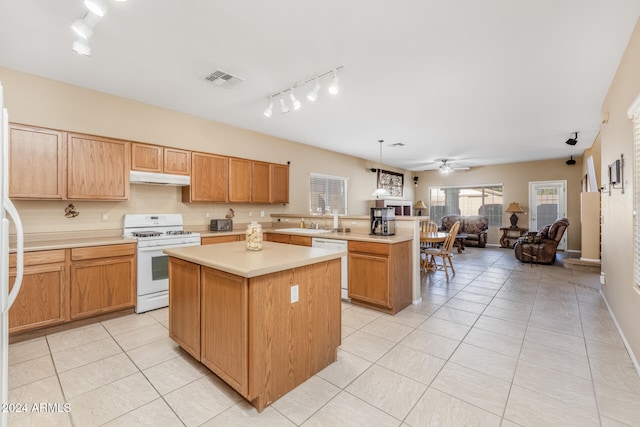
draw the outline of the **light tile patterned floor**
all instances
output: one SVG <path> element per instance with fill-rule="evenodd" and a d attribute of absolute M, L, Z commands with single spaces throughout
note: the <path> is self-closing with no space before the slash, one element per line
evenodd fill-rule
<path fill-rule="evenodd" d="M 599 293 L 599 275 L 566 270 L 559 266 L 529 266 L 516 261 L 511 250 L 470 248 L 453 259 L 457 274 L 448 281 L 438 272 L 423 277 L 421 305 L 412 305 L 394 317 L 343 303 L 343 342 L 336 362 L 258 414 L 247 402 L 168 339 L 167 309 L 123 317 L 10 345 L 10 402 L 23 403 L 70 403 L 71 412 L 10 413 L 10 425 L 111 426 L 292 426 L 363 426 L 599 426 L 640 425 L 640 381 Z"/>

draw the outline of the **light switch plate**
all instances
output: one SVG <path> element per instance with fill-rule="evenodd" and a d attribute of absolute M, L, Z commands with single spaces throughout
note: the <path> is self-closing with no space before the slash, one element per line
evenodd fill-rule
<path fill-rule="evenodd" d="M 291 303 L 294 303 L 299 301 L 299 289 L 298 285 L 295 285 L 291 287 Z"/>

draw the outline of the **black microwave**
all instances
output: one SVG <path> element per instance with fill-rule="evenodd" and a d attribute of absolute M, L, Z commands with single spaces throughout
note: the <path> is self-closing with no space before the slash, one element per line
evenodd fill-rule
<path fill-rule="evenodd" d="M 232 231 L 233 227 L 233 223 L 232 219 L 212 219 L 210 222 L 210 231 Z"/>

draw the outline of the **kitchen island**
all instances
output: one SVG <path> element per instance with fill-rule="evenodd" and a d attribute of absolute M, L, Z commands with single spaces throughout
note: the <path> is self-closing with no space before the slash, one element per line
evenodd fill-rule
<path fill-rule="evenodd" d="M 248 400 L 260 411 L 273 402 L 336 360 L 341 338 L 340 259 L 347 252 L 264 242 L 262 251 L 247 251 L 245 241 L 211 245 L 166 249 L 165 253 L 169 255 L 169 323 L 170 337 L 184 349 Z"/>

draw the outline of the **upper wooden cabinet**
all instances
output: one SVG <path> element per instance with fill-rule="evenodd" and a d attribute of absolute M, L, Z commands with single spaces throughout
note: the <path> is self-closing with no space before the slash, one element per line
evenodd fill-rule
<path fill-rule="evenodd" d="M 271 203 L 271 167 L 270 163 L 256 161 L 252 161 L 252 172 L 251 179 L 252 177 L 251 200 L 255 203 Z"/>
<path fill-rule="evenodd" d="M 64 137 L 64 132 L 49 129 L 9 124 L 9 165 L 10 181 L 9 194 L 11 198 L 20 199 L 64 199 L 66 195 L 66 149 Z"/>
<path fill-rule="evenodd" d="M 67 190 L 67 198 L 72 199 L 113 200 L 127 200 L 129 196 L 129 187 L 130 155 L 131 151 L 130 142 L 89 135 L 69 133 L 67 137 L 67 171 L 68 175 Z"/>
<path fill-rule="evenodd" d="M 289 203 L 289 165 L 271 164 L 271 203 Z"/>
<path fill-rule="evenodd" d="M 138 143 L 131 143 L 131 169 L 140 171 L 175 174 L 182 175 L 190 175 L 191 171 L 191 156 L 189 151 L 154 145 Z"/>
<path fill-rule="evenodd" d="M 196 152 L 191 153 L 192 174 L 191 175 L 191 185 L 188 187 L 182 187 L 182 198 L 183 202 L 228 202 L 229 166 L 228 157 Z"/>
<path fill-rule="evenodd" d="M 246 159 L 236 158 L 229 158 L 229 202 L 251 202 L 252 188 L 252 161 Z"/>

